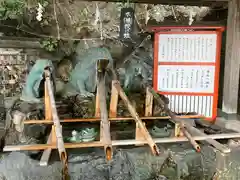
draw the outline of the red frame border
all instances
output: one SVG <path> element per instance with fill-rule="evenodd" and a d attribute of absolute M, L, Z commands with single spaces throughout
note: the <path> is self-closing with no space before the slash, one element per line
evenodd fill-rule
<path fill-rule="evenodd" d="M 223 32 L 225 28 L 221 26 L 217 27 L 192 27 L 178 26 L 170 27 L 172 26 L 169 26 L 165 27 L 154 27 L 150 29 L 155 32 L 154 41 L 154 59 L 153 80 L 153 87 L 158 93 L 162 94 L 175 95 L 193 95 L 204 96 L 208 95 L 213 96 L 213 103 L 212 116 L 211 118 L 207 118 L 207 120 L 211 121 L 215 120 L 217 116 L 218 96 L 219 82 L 220 62 L 221 48 L 222 32 Z M 158 59 L 159 37 L 160 34 L 215 34 L 217 35 L 216 50 L 216 59 L 215 63 L 200 63 L 184 62 L 180 63 L 168 62 L 160 62 L 159 64 Z M 157 90 L 158 78 L 158 65 L 160 64 L 171 65 L 206 65 L 215 66 L 214 90 L 214 93 L 197 93 L 171 92 L 172 93 L 166 92 L 161 92 Z M 216 31 L 205 31 L 207 30 L 201 31 L 161 31 L 164 30 L 171 30 L 178 29 L 194 29 L 192 30 L 199 29 L 216 29 Z"/>

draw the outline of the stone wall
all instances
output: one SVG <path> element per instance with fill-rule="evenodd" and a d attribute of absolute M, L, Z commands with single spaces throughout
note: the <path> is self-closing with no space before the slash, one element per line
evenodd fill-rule
<path fill-rule="evenodd" d="M 25 82 L 25 78 L 31 66 L 33 65 L 37 55 L 38 55 L 38 51 L 36 50 L 11 49 L 7 48 L 0 48 L 0 75 L 1 79 L 0 90 L 0 94 L 4 95 L 4 97 L 9 97 L 18 96 L 20 93 L 23 86 Z"/>

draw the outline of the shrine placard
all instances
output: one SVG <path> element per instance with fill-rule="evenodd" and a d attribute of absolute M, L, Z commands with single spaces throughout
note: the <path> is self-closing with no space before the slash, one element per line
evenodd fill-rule
<path fill-rule="evenodd" d="M 207 119 L 212 120 L 216 118 L 217 114 L 218 93 L 220 57 L 221 41 L 221 32 L 216 30 L 178 31 L 171 31 L 155 32 L 154 53 L 154 73 L 153 77 L 154 81 L 153 84 L 155 90 L 169 98 L 169 106 L 171 110 L 177 113 L 184 113 L 195 112 L 206 117 Z"/>

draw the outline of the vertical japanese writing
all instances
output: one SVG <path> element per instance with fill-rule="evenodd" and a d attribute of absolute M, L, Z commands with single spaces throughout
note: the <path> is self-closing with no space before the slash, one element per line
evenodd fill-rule
<path fill-rule="evenodd" d="M 132 22 L 134 20 L 132 20 L 130 12 L 126 12 L 125 15 L 124 20 L 123 18 L 124 24 L 124 37 L 125 39 L 129 39 L 130 37 Z"/>
<path fill-rule="evenodd" d="M 202 66 L 188 67 L 189 66 L 179 65 L 176 68 L 176 65 L 162 65 L 161 67 L 160 65 L 159 75 L 161 72 L 161 76 L 159 76 L 161 91 L 165 91 L 186 92 L 213 92 L 214 84 L 213 85 L 214 79 L 214 75 L 215 71 L 214 67 Z"/>
<path fill-rule="evenodd" d="M 131 39 L 131 36 L 133 32 L 134 18 L 134 10 L 131 8 L 124 8 L 121 10 L 120 25 L 120 38 L 125 40 L 127 39 Z"/>

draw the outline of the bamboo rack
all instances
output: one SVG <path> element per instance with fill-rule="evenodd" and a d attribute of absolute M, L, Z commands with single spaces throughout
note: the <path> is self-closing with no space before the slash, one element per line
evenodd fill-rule
<path fill-rule="evenodd" d="M 200 147 L 196 142 L 191 136 L 190 133 L 193 134 L 195 134 L 205 136 L 206 134 L 197 129 L 185 122 L 181 119 L 177 118 L 175 115 L 168 107 L 163 101 L 152 88 L 153 87 L 148 87 L 149 90 L 158 102 L 164 109 L 169 115 L 171 118 L 170 120 L 175 123 L 175 131 L 177 131 L 177 134 L 175 135 L 179 135 L 181 131 L 189 140 L 189 141 L 193 146 L 196 150 L 198 152 L 200 152 Z M 230 149 L 216 141 L 216 140 L 208 138 L 209 139 L 205 139 L 206 141 L 220 151 L 224 153 L 229 153 L 230 151 Z"/>
<path fill-rule="evenodd" d="M 51 133 L 51 136 L 50 136 L 48 141 L 50 144 L 50 142 L 56 146 L 58 150 L 60 159 L 61 159 L 63 166 L 63 179 L 67 179 L 68 175 L 68 165 L 66 149 L 65 150 L 64 143 L 62 133 L 62 126 L 61 126 L 57 112 L 56 105 L 52 88 L 52 83 L 50 78 L 52 77 L 51 74 L 50 69 L 46 68 L 44 74 L 45 72 L 45 103 L 46 107 L 45 108 L 45 113 L 46 119 L 54 121 L 53 122 Z M 50 149 L 48 149 L 49 153 L 49 157 L 50 155 Z M 47 153 L 45 152 L 44 152 L 45 154 Z"/>
<path fill-rule="evenodd" d="M 112 159 L 112 146 L 110 130 L 110 123 L 108 119 L 108 114 L 106 100 L 105 81 L 104 75 L 103 74 L 99 74 L 99 76 L 97 92 L 99 98 L 97 103 L 99 104 L 100 108 L 101 123 L 100 124 L 100 142 L 104 143 L 104 148 L 107 161 Z M 99 114 L 99 110 L 95 112 Z M 98 114 L 97 116 L 99 116 Z"/>
<path fill-rule="evenodd" d="M 50 144 L 39 144 L 35 145 L 20 145 L 22 146 L 17 145 L 9 146 L 5 146 L 4 151 L 21 151 L 38 150 L 57 149 L 56 145 Z M 204 141 L 208 139 L 239 139 L 240 137 L 240 133 L 224 133 L 222 134 L 216 134 L 200 136 L 192 136 L 193 139 L 197 141 Z M 65 143 L 64 146 L 67 149 L 81 148 L 96 147 L 103 147 L 103 143 L 102 143 L 98 141 L 93 141 L 95 142 L 74 143 Z M 138 140 L 130 139 L 128 140 L 112 140 L 112 146 L 119 146 L 134 145 L 138 145 L 147 144 L 147 140 Z M 160 138 L 156 138 L 152 139 L 158 144 L 165 143 L 188 142 L 188 138 L 181 136 L 183 137 L 174 137 Z"/>
<path fill-rule="evenodd" d="M 145 112 L 145 117 L 140 117 L 124 92 L 118 81 L 112 81 L 110 108 L 108 113 L 106 105 L 105 87 L 103 79 L 99 81 L 97 89 L 95 117 L 87 119 L 67 119 L 59 120 L 56 109 L 56 106 L 51 85 L 50 75 L 48 70 L 46 70 L 45 83 L 45 95 L 44 99 L 45 107 L 45 120 L 31 120 L 25 121 L 25 124 L 34 124 L 32 123 L 48 124 L 52 125 L 52 130 L 48 139 L 47 144 L 17 145 L 5 146 L 3 150 L 6 151 L 39 150 L 44 150 L 42 157 L 40 161 L 40 165 L 45 166 L 47 165 L 52 149 L 58 149 L 60 158 L 63 163 L 63 172 L 68 175 L 67 156 L 66 149 L 73 148 L 102 147 L 104 148 L 107 160 L 112 159 L 112 146 L 135 145 L 148 145 L 154 155 L 159 155 L 159 150 L 157 146 L 158 143 L 171 143 L 188 141 L 195 147 L 197 145 L 200 151 L 200 146 L 195 142 L 204 140 L 206 141 L 224 153 L 230 152 L 229 148 L 224 146 L 213 139 L 221 139 L 240 138 L 240 133 L 217 134 L 211 135 L 207 135 L 190 125 L 184 120 L 192 118 L 201 118 L 203 117 L 198 115 L 186 116 L 175 116 L 168 108 L 169 116 L 163 117 L 152 117 L 153 98 L 159 99 L 158 100 L 161 105 L 162 103 L 151 88 L 147 87 L 146 89 Z M 77 143 L 64 143 L 62 135 L 62 127 L 61 123 L 72 122 L 94 122 L 96 121 L 100 121 L 100 141 Z M 147 129 L 144 122 L 141 120 L 153 120 L 156 119 L 171 119 L 175 124 L 175 136 L 167 138 L 157 138 L 153 139 Z M 111 140 L 110 131 L 110 121 L 119 121 L 121 120 L 135 120 L 136 124 L 135 139 L 129 140 Z M 129 111 L 132 117 L 117 117 L 117 110 L 118 100 L 119 96 L 123 100 Z M 179 123 L 182 123 L 179 129 Z M 63 179 L 67 179 L 65 175 Z"/>

